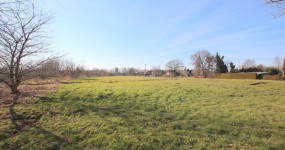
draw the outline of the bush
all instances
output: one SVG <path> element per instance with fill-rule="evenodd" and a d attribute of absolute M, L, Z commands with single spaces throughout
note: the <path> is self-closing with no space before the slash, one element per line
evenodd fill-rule
<path fill-rule="evenodd" d="M 266 71 L 270 73 L 272 75 L 277 75 L 281 73 L 281 72 L 278 68 L 270 67 L 271 68 L 267 68 Z"/>

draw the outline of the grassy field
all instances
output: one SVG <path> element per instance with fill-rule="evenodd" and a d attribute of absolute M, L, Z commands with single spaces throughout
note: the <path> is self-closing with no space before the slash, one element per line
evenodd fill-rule
<path fill-rule="evenodd" d="M 65 84 L 60 84 L 57 91 L 26 98 L 13 108 L 12 112 L 17 114 L 18 118 L 11 120 L 8 115 L 11 110 L 3 104 L 0 113 L 1 117 L 0 126 L 0 149 L 118 149 L 281 149 L 285 149 L 285 82 L 275 81 L 245 80 L 225 80 L 178 78 L 119 77 L 103 77 L 70 81 Z"/>

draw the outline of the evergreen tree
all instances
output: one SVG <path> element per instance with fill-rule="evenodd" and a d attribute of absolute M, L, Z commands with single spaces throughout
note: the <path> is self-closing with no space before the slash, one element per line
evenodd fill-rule
<path fill-rule="evenodd" d="M 230 64 L 229 62 L 230 68 L 230 72 L 233 73 L 235 72 L 235 66 L 232 61 Z"/>
<path fill-rule="evenodd" d="M 228 72 L 228 68 L 225 64 L 223 58 L 224 60 L 224 56 L 221 57 L 217 52 L 215 59 L 216 63 L 216 73 L 227 73 Z"/>

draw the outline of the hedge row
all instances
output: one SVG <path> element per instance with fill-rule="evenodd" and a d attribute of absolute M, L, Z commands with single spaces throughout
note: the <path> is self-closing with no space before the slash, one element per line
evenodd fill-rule
<path fill-rule="evenodd" d="M 257 74 L 255 73 L 225 73 L 223 74 L 217 74 L 216 78 L 221 79 L 257 79 Z"/>

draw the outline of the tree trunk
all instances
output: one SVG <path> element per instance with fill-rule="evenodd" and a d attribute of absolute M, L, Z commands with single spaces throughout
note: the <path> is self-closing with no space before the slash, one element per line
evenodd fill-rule
<path fill-rule="evenodd" d="M 17 101 L 20 95 L 20 93 L 18 92 L 14 94 L 12 101 L 13 104 L 17 104 Z"/>
<path fill-rule="evenodd" d="M 10 85 L 9 88 L 10 86 L 11 94 L 16 94 L 20 93 L 18 89 L 18 86 L 16 85 Z"/>
<path fill-rule="evenodd" d="M 20 91 L 18 90 L 18 86 L 16 85 L 9 85 L 9 87 L 11 91 L 10 95 L 11 94 L 14 95 L 12 99 L 12 103 L 15 104 L 16 104 L 18 99 L 20 95 Z"/>

